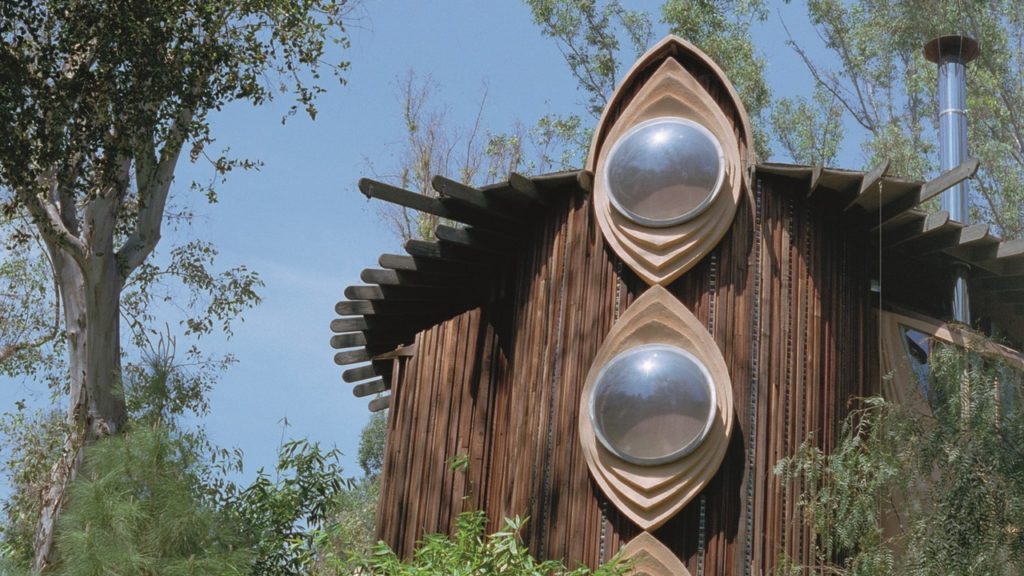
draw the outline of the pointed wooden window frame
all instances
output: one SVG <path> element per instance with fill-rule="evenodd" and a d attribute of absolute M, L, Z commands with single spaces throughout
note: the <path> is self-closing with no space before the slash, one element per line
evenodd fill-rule
<path fill-rule="evenodd" d="M 677 513 L 700 492 L 717 471 L 728 448 L 734 417 L 732 386 L 725 361 L 716 343 L 701 322 L 667 290 L 654 285 L 635 301 L 615 324 L 599 350 L 588 373 L 580 399 L 579 414 L 579 432 L 582 448 L 593 478 L 612 503 L 646 532 L 654 530 Z M 692 354 L 704 364 L 715 388 L 717 411 L 710 429 L 702 442 L 686 455 L 670 462 L 656 465 L 638 465 L 623 460 L 604 447 L 597 438 L 590 416 L 590 400 L 597 377 L 606 363 L 623 351 L 639 346 L 656 343 L 678 347 Z"/>
<path fill-rule="evenodd" d="M 667 285 L 691 268 L 712 250 L 730 228 L 744 190 L 749 188 L 748 171 L 753 162 L 753 142 L 747 114 L 735 91 L 718 66 L 694 46 L 675 36 L 669 36 L 645 54 L 633 68 L 606 107 L 592 141 L 586 168 L 594 174 L 593 185 L 594 210 L 601 231 L 609 245 L 624 262 L 650 285 Z M 697 123 L 710 131 L 718 141 L 724 155 L 725 175 L 708 205 L 692 218 L 670 226 L 658 227 L 642 225 L 619 212 L 610 199 L 605 169 L 612 149 L 634 126 L 658 118 L 679 118 Z M 725 105 L 702 84 L 710 78 L 711 86 L 724 94 Z"/>

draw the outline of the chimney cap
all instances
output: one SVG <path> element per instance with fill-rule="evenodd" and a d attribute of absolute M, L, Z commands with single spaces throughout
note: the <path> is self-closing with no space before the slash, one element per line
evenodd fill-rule
<path fill-rule="evenodd" d="M 924 47 L 924 55 L 927 60 L 935 63 L 939 63 L 941 58 L 952 55 L 959 55 L 961 62 L 966 63 L 972 61 L 980 54 L 980 50 L 978 42 L 970 36 L 958 34 L 937 37 L 926 43 Z"/>

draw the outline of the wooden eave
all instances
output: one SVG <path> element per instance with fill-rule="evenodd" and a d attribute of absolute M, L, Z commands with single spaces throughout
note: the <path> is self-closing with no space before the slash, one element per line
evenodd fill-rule
<path fill-rule="evenodd" d="M 1001 240 L 988 223 L 964 224 L 950 219 L 946 211 L 928 211 L 922 205 L 958 183 L 973 177 L 978 168 L 978 161 L 973 158 L 929 181 L 915 181 L 886 175 L 887 163 L 866 172 L 811 166 L 768 163 L 757 165 L 758 173 L 785 177 L 806 183 L 808 195 L 823 194 L 836 196 L 843 206 L 850 233 L 863 235 L 863 239 L 885 256 L 898 256 L 930 263 L 934 266 L 966 265 L 970 268 L 972 295 L 982 298 L 993 297 L 1006 302 L 1015 302 L 1015 298 L 1024 297 L 1024 240 Z M 1024 309 L 1018 307 L 1016 313 L 1024 313 Z"/>
<path fill-rule="evenodd" d="M 360 180 L 359 189 L 367 196 L 438 216 L 454 223 L 439 226 L 432 241 L 413 240 L 404 244 L 405 255 L 382 254 L 378 268 L 365 268 L 360 277 L 366 284 L 349 286 L 335 310 L 340 317 L 331 322 L 336 364 L 351 366 L 343 372 L 344 381 L 354 383 L 357 397 L 389 391 L 396 352 L 411 344 L 419 332 L 493 299 L 494 277 L 518 250 L 554 197 L 575 190 L 590 191 L 593 175 L 586 171 L 569 171 L 533 177 L 511 174 L 507 181 L 476 189 L 438 176 L 432 182 L 438 196 L 433 198 L 367 179 Z M 856 234 L 882 253 L 927 261 L 936 266 L 968 265 L 972 270 L 972 291 L 1016 304 L 1016 313 L 1024 313 L 1024 240 L 1002 241 L 986 223 L 967 225 L 951 220 L 946 212 L 925 210 L 921 205 L 957 183 L 974 176 L 979 163 L 972 159 L 926 183 L 887 175 L 887 161 L 865 172 L 822 167 L 772 163 L 757 164 L 757 174 L 782 177 L 804 183 L 807 196 L 828 195 L 842 208 L 847 234 Z M 386 395 L 371 403 L 371 411 L 386 408 L 390 402 Z"/>
<path fill-rule="evenodd" d="M 590 189 L 589 174 L 581 171 L 568 171 L 532 177 L 512 173 L 506 181 L 480 188 L 469 187 L 440 176 L 433 178 L 432 185 L 438 196 L 430 197 L 367 179 L 359 181 L 359 189 L 366 196 L 437 216 L 451 222 L 438 226 L 434 241 L 412 240 L 403 245 L 405 255 L 382 254 L 377 267 L 364 269 L 359 278 L 367 284 L 348 286 L 344 292 L 346 299 L 337 303 L 334 309 L 339 316 L 331 322 L 331 346 L 337 350 L 334 359 L 337 364 L 350 367 L 343 371 L 343 381 L 355 384 L 353 391 L 357 398 L 390 390 L 396 357 L 407 351 L 419 332 L 491 300 L 494 276 L 519 248 L 523 238 L 531 233 L 540 213 L 549 208 L 552 196 L 581 188 Z M 370 402 L 371 412 L 387 408 L 391 398 L 385 394 Z"/>

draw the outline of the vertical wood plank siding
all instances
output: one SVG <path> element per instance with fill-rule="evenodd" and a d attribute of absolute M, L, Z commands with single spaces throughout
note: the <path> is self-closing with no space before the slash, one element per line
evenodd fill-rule
<path fill-rule="evenodd" d="M 417 354 L 406 361 L 395 377 L 379 517 L 379 537 L 407 557 L 424 533 L 450 531 L 460 511 L 486 509 L 494 530 L 504 516 L 529 515 L 525 537 L 536 555 L 594 566 L 605 560 L 640 531 L 605 501 L 591 479 L 576 436 L 580 394 L 592 360 L 614 322 L 616 306 L 616 260 L 597 234 L 587 194 L 575 189 L 537 224 L 494 301 L 419 334 Z M 869 393 L 877 380 L 877 343 L 869 295 L 870 259 L 843 234 L 839 201 L 822 192 L 807 200 L 805 185 L 779 177 L 761 176 L 741 204 L 731 231 L 716 249 L 714 278 L 709 257 L 669 287 L 706 325 L 714 302 L 712 332 L 729 366 L 737 414 L 730 449 L 716 477 L 705 490 L 704 574 L 767 574 L 780 554 L 807 560 L 811 537 L 794 507 L 798 487 L 784 487 L 772 473 L 773 466 L 809 436 L 830 446 L 853 399 Z M 701 519 L 698 498 L 654 533 L 697 574 Z M 623 269 L 620 307 L 624 311 L 646 287 L 629 269 Z M 462 470 L 449 465 L 458 460 L 469 462 Z"/>

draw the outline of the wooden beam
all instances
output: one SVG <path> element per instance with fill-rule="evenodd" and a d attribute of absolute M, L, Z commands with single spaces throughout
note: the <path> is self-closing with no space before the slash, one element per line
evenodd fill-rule
<path fill-rule="evenodd" d="M 848 211 L 855 207 L 863 207 L 866 203 L 870 201 L 869 194 L 873 192 L 881 190 L 879 184 L 889 167 L 890 161 L 887 159 L 863 175 L 856 197 L 845 206 L 844 211 Z"/>
<path fill-rule="evenodd" d="M 433 178 L 431 182 L 433 188 L 448 201 L 443 201 L 446 207 L 451 207 L 451 200 L 463 204 L 470 210 L 476 210 L 486 214 L 491 218 L 504 221 L 514 226 L 519 226 L 527 222 L 527 217 L 521 210 L 509 204 L 502 204 L 493 198 L 486 195 L 480 190 L 460 183 L 438 175 Z"/>
<path fill-rule="evenodd" d="M 345 318 L 338 318 L 331 321 L 330 326 L 331 330 L 336 333 L 340 333 L 366 330 L 368 326 L 365 318 L 361 316 Z"/>
<path fill-rule="evenodd" d="M 356 397 L 363 397 L 379 393 L 389 389 L 388 384 L 380 377 L 356 384 L 353 388 L 353 395 Z"/>
<path fill-rule="evenodd" d="M 455 214 L 445 206 L 437 199 L 419 193 L 413 192 L 394 186 L 363 177 L 358 183 L 359 190 L 368 198 L 374 198 L 422 212 L 453 220 L 457 219 Z"/>
<path fill-rule="evenodd" d="M 412 257 L 429 258 L 446 262 L 460 262 L 464 264 L 478 264 L 483 263 L 490 264 L 494 262 L 494 255 L 484 251 L 454 244 L 416 240 L 409 240 L 404 244 L 404 248 Z"/>
<path fill-rule="evenodd" d="M 348 369 L 343 372 L 343 381 L 350 383 L 357 382 L 379 376 L 373 364 L 366 364 L 368 365 Z"/>
<path fill-rule="evenodd" d="M 977 158 L 970 158 L 959 165 L 943 173 L 937 177 L 925 183 L 922 187 L 919 197 L 918 204 L 923 203 L 965 180 L 974 176 L 977 171 L 979 166 L 979 162 Z"/>
<path fill-rule="evenodd" d="M 406 255 L 382 254 L 378 260 L 379 265 L 384 268 L 400 271 L 407 271 L 437 274 L 466 275 L 467 267 L 461 263 L 438 260 L 433 258 L 418 258 Z"/>
<path fill-rule="evenodd" d="M 418 316 L 431 317 L 438 314 L 452 312 L 464 309 L 465 305 L 455 303 L 448 305 L 441 302 L 433 303 L 429 308 L 431 313 L 427 314 L 423 304 L 418 302 L 382 300 L 362 301 L 352 301 L 346 300 L 338 302 L 335 306 L 335 311 L 340 315 L 363 315 L 378 322 L 377 316 L 403 316 L 414 317 Z"/>
<path fill-rule="evenodd" d="M 1003 241 L 989 246 L 978 248 L 972 253 L 972 258 L 977 261 L 1000 260 L 1006 260 L 1018 258 L 1024 256 L 1024 239 Z"/>
<path fill-rule="evenodd" d="M 977 224 L 971 226 L 952 229 L 947 232 L 930 236 L 911 243 L 906 248 L 906 252 L 919 256 L 931 254 L 936 252 L 962 248 L 981 241 L 988 237 L 989 229 L 988 224 Z"/>
<path fill-rule="evenodd" d="M 472 250 L 490 252 L 497 254 L 508 254 L 515 250 L 515 239 L 489 233 L 485 231 L 470 227 L 462 228 L 455 228 L 443 225 L 438 225 L 435 230 L 435 235 L 437 239 L 448 243 L 460 245 Z"/>
<path fill-rule="evenodd" d="M 348 333 L 337 334 L 331 337 L 330 343 L 331 347 L 337 349 L 365 346 L 367 342 L 363 332 L 350 332 Z"/>
<path fill-rule="evenodd" d="M 344 365 L 367 361 L 371 359 L 371 355 L 366 348 L 355 348 L 357 349 L 347 350 L 339 352 L 334 355 L 334 362 L 339 365 Z"/>
<path fill-rule="evenodd" d="M 882 238 L 882 246 L 887 249 L 895 247 L 912 240 L 932 234 L 944 227 L 949 221 L 949 216 L 947 210 L 929 213 L 921 219 L 897 227 L 890 231 L 883 231 Z"/>
<path fill-rule="evenodd" d="M 808 186 L 807 198 L 812 197 L 819 187 L 819 182 L 823 169 L 823 165 L 820 164 L 813 166 L 809 181 Z"/>
<path fill-rule="evenodd" d="M 381 396 L 370 401 L 369 406 L 369 410 L 375 413 L 389 408 L 391 401 L 391 395 L 387 395 L 385 396 Z"/>
<path fill-rule="evenodd" d="M 402 271 L 390 269 L 378 269 L 368 268 L 361 271 L 360 279 L 369 284 L 377 284 L 383 286 L 442 286 L 463 285 L 471 281 L 472 276 L 468 275 L 438 274 L 425 273 L 410 271 Z"/>
<path fill-rule="evenodd" d="M 594 174 L 588 170 L 580 170 L 577 176 L 577 182 L 581 189 L 589 193 L 592 193 L 594 188 Z"/>
<path fill-rule="evenodd" d="M 511 188 L 530 201 L 546 206 L 550 204 L 550 200 L 538 191 L 533 181 L 526 177 L 514 172 L 510 173 L 508 182 Z"/>
<path fill-rule="evenodd" d="M 364 178 L 359 180 L 359 189 L 369 198 L 376 198 L 391 203 L 459 222 L 512 231 L 518 229 L 504 215 L 452 205 L 439 199 L 430 197 L 369 179 Z"/>
<path fill-rule="evenodd" d="M 361 300 L 376 301 L 380 300 L 395 301 L 426 302 L 454 302 L 462 299 L 471 298 L 474 293 L 470 287 L 462 286 L 453 287 L 439 286 L 428 287 L 418 286 L 394 286 L 358 285 L 346 287 L 344 294 L 349 300 Z"/>

